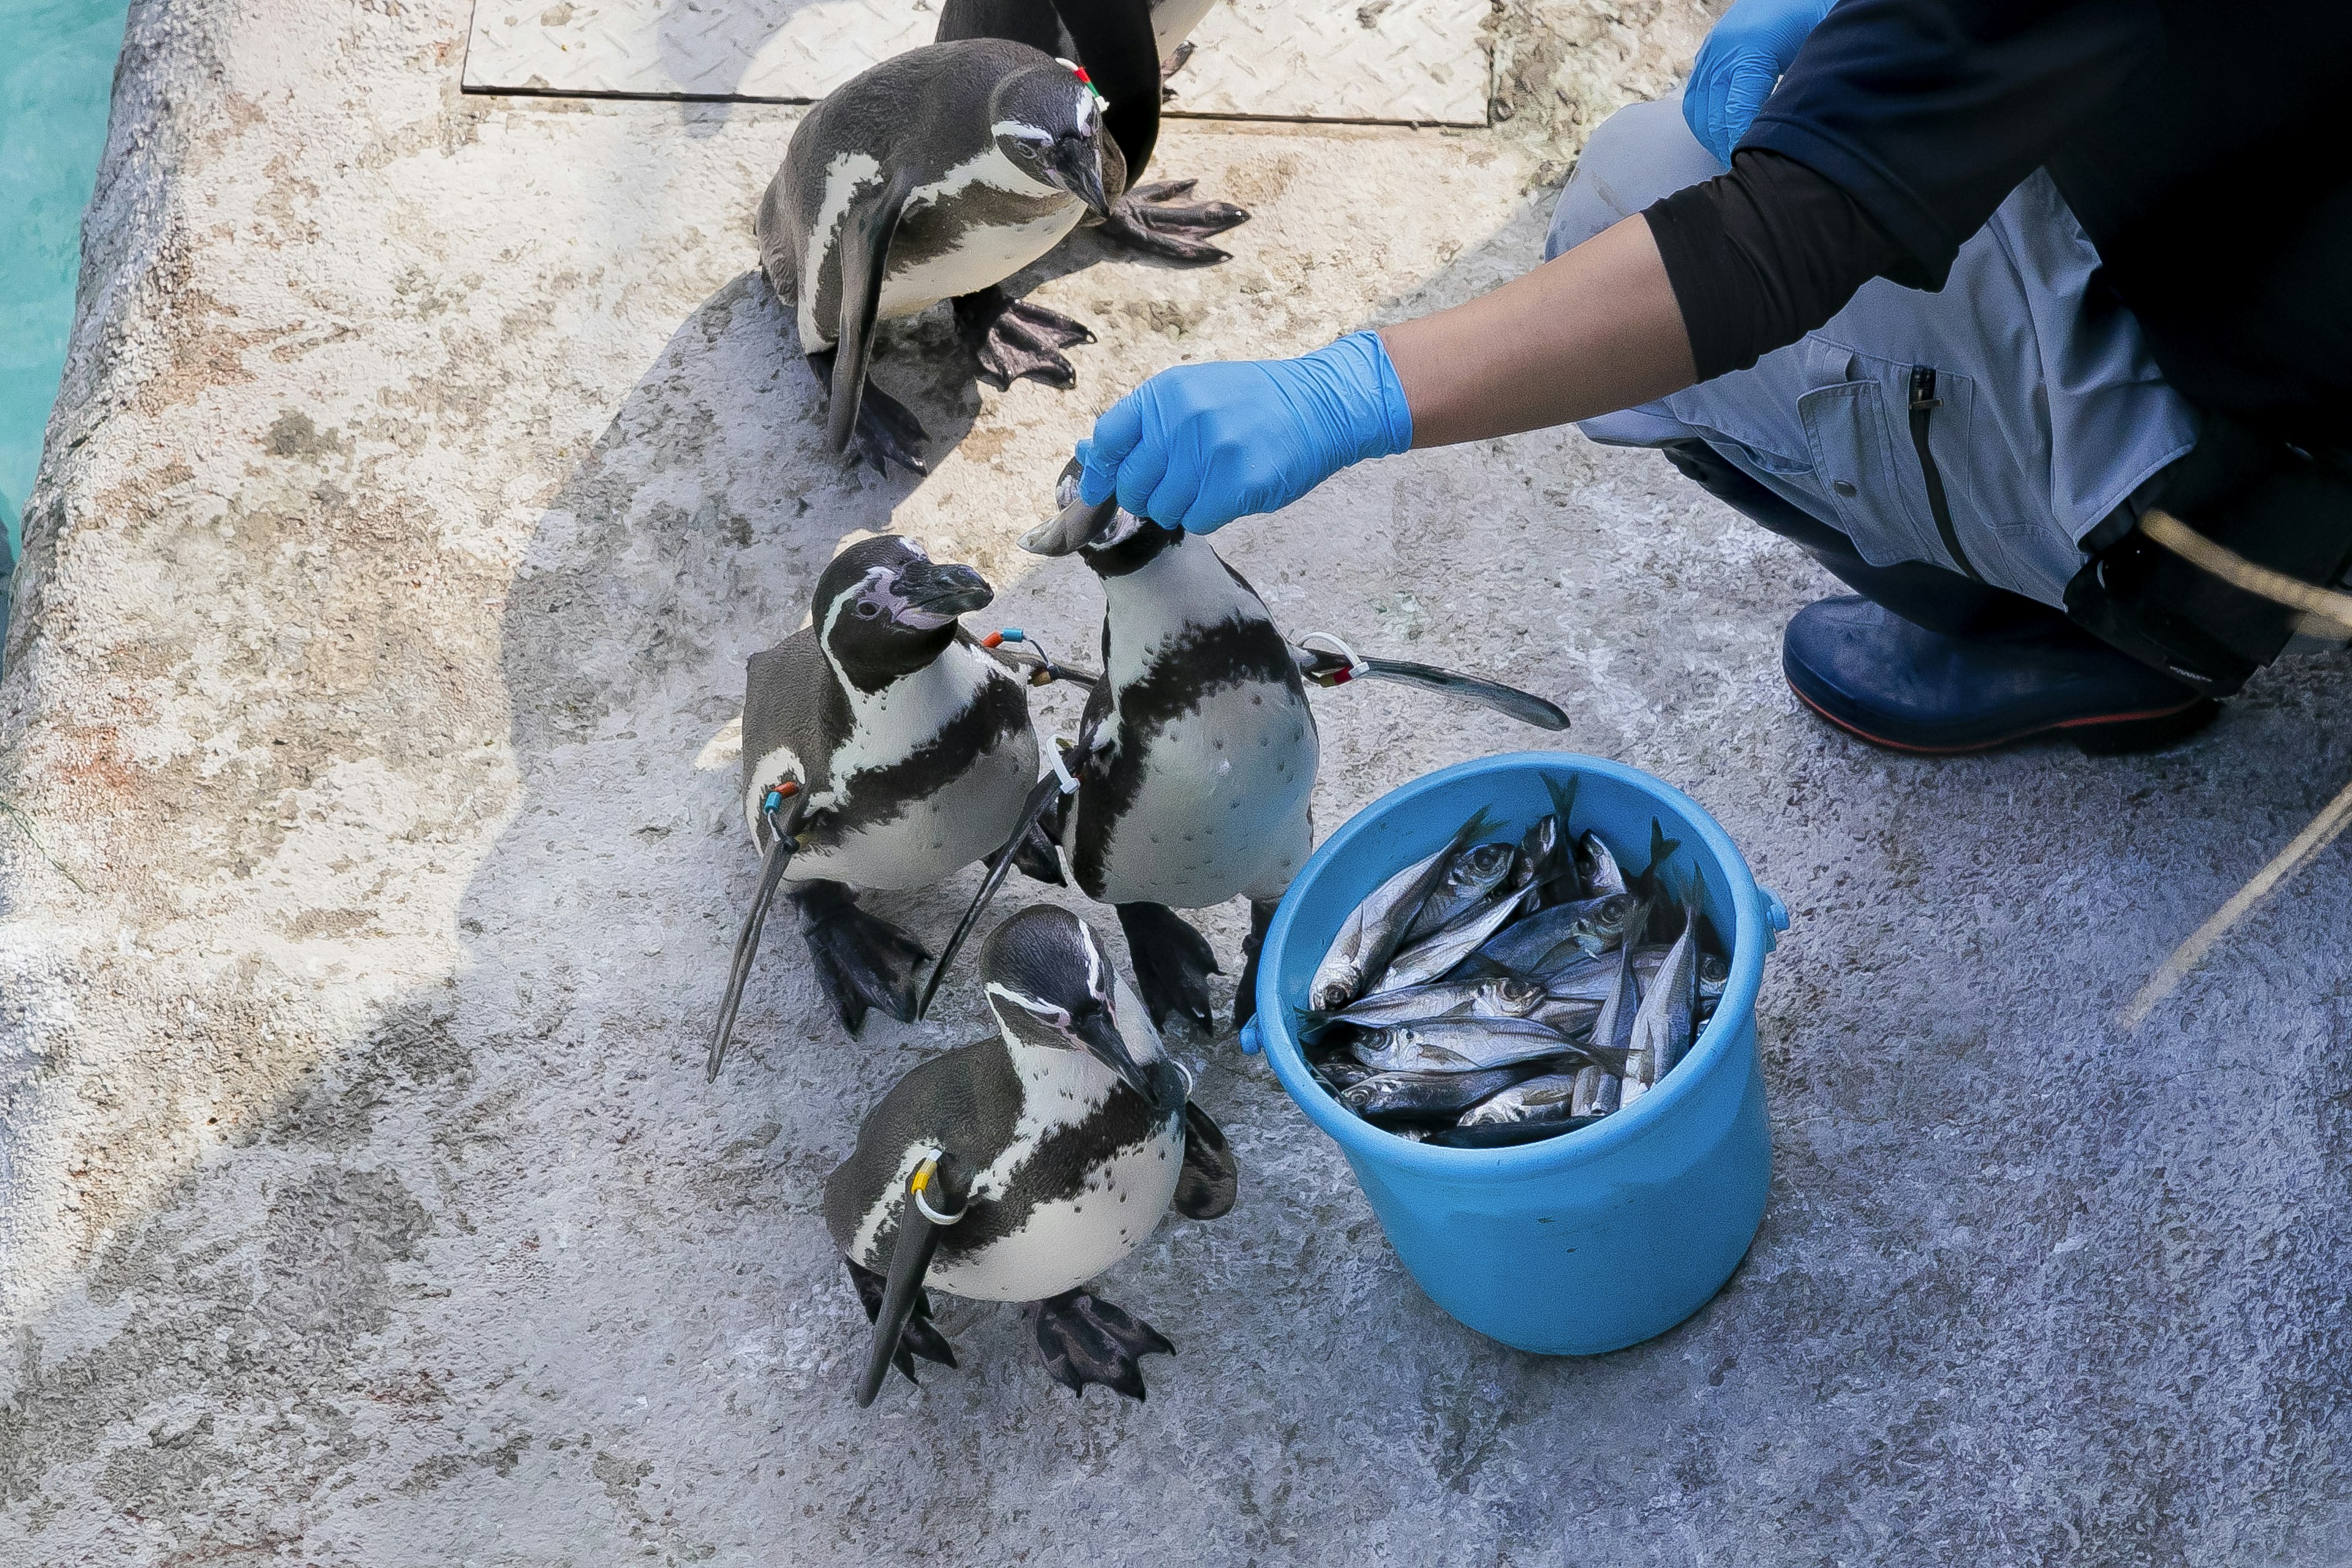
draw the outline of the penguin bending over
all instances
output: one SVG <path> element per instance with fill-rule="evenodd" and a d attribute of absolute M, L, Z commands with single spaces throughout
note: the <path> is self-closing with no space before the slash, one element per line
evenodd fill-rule
<path fill-rule="evenodd" d="M 742 728 L 742 779 L 747 825 L 768 862 L 760 895 L 747 921 L 708 1065 L 715 1079 L 770 897 L 788 879 L 820 984 L 853 1036 L 873 1005 L 905 1022 L 914 1017 L 914 969 L 929 953 L 902 931 L 857 909 L 854 888 L 893 889 L 931 885 L 997 850 L 1013 829 L 1037 773 L 1037 754 L 1023 678 L 983 650 L 955 619 L 992 601 L 991 586 L 969 565 L 933 563 L 914 541 L 887 534 L 853 543 L 826 567 L 814 588 L 810 626 L 749 660 Z"/>
<path fill-rule="evenodd" d="M 1126 181 L 1139 181 L 1154 150 L 1160 128 L 1163 77 L 1191 48 L 1184 41 L 1212 7 L 1214 0 L 944 0 L 937 41 L 985 37 L 1012 39 L 1083 65 L 1108 103 L 1102 117 L 1123 158 Z M 1096 231 L 1127 247 L 1171 261 L 1218 263 L 1230 258 L 1207 239 L 1249 220 L 1250 213 L 1230 202 L 1187 202 L 1196 183 L 1189 179 L 1154 182 L 1110 191 L 1115 199 Z M 994 287 L 954 301 L 960 331 L 979 357 L 983 374 L 1002 386 L 1025 374 L 1066 387 L 1075 373 L 1060 351 L 1076 322 L 1025 302 L 1013 301 Z"/>
<path fill-rule="evenodd" d="M 1324 653 L 1294 645 L 1279 632 L 1255 590 L 1200 536 L 1158 526 L 1108 501 L 1088 508 L 1077 497 L 1078 463 L 1066 467 L 1056 492 L 1062 512 L 1020 542 L 1034 554 L 1079 553 L 1104 586 L 1103 675 L 1090 694 L 1076 744 L 1064 759 L 1076 788 L 1056 797 L 1055 777 L 1040 781 L 1015 831 L 1025 843 L 1032 821 L 1051 822 L 1059 799 L 1058 836 L 1077 886 L 1117 908 L 1155 1025 L 1175 1013 L 1211 1026 L 1207 976 L 1219 973 L 1212 948 L 1174 910 L 1203 908 L 1246 895 L 1253 913 L 1234 1017 L 1238 1027 L 1255 1014 L 1258 953 L 1277 905 L 1312 847 L 1311 800 L 1319 758 L 1318 731 L 1303 689 L 1365 677 L 1399 681 L 1482 704 L 1544 730 L 1566 730 L 1569 717 L 1551 702 L 1496 682 L 1417 664 Z M 986 879 L 928 982 L 919 1016 L 1003 874 Z"/>
<path fill-rule="evenodd" d="M 1050 250 L 1089 212 L 1102 216 L 1128 179 L 1117 142 L 1104 131 L 1097 94 L 1070 68 L 1029 46 L 1000 38 L 977 38 L 921 47 L 868 68 L 814 106 L 796 129 L 754 220 L 763 272 L 782 302 L 795 309 L 802 350 L 830 395 L 828 439 L 836 452 L 856 440 L 860 453 L 884 473 L 889 462 L 927 473 L 916 446 L 929 437 L 913 414 L 867 382 L 876 322 L 987 289 Z M 1076 321 L 1032 308 L 1024 321 L 1066 344 L 1091 338 Z"/>
<path fill-rule="evenodd" d="M 1097 1382 L 1139 1400 L 1146 1395 L 1137 1359 L 1174 1348 L 1148 1324 L 1090 1294 L 1084 1285 L 1140 1246 L 1170 1206 L 1192 1218 L 1216 1218 L 1234 1205 L 1237 1178 L 1234 1158 L 1217 1124 L 1189 1100 L 1189 1076 L 1172 1061 L 1097 935 L 1069 910 L 1039 904 L 1014 914 L 992 932 L 981 956 L 981 979 L 1000 1035 L 922 1062 L 898 1081 L 863 1121 L 854 1153 L 828 1177 L 822 1211 L 877 1332 L 857 1403 L 868 1405 L 893 1363 L 912 1381 L 915 1356 L 953 1366 L 953 1352 L 930 1320 L 926 1282 L 971 1300 L 1024 1301 L 1040 1352 L 1053 1376 L 1077 1394 Z"/>

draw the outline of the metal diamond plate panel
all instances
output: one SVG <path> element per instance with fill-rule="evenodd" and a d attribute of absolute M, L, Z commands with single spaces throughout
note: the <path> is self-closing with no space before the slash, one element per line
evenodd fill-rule
<path fill-rule="evenodd" d="M 477 0 L 463 80 L 467 91 L 811 101 L 880 59 L 930 40 L 938 13 L 927 0 L 558 0 L 551 5 Z M 1193 34 L 1198 51 L 1172 84 L 1178 93 L 1168 112 L 1223 117 L 1485 124 L 1489 84 L 1488 0 L 1373 0 L 1335 5 L 1289 0 L 1222 0 Z"/>

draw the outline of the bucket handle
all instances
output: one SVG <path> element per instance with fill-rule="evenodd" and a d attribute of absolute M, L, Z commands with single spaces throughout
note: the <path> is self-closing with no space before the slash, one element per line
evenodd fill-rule
<path fill-rule="evenodd" d="M 1254 1016 L 1239 1030 L 1239 1045 L 1245 1055 L 1255 1056 L 1262 1054 L 1264 1043 L 1257 1018 Z"/>
<path fill-rule="evenodd" d="M 1773 890 L 1759 884 L 1758 888 L 1759 911 L 1763 921 L 1765 947 L 1768 953 L 1777 948 L 1777 934 L 1790 930 L 1790 914 L 1784 900 Z"/>

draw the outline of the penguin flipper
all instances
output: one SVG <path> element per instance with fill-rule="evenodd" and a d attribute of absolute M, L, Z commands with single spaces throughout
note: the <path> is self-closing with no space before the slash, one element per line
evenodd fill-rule
<path fill-rule="evenodd" d="M 873 195 L 852 201 L 836 243 L 839 276 L 840 311 L 830 372 L 829 442 L 835 452 L 845 451 L 858 425 L 889 250 L 915 180 L 911 173 L 901 169 Z"/>
<path fill-rule="evenodd" d="M 982 858 L 992 873 L 1009 848 L 1014 868 L 1035 881 L 1055 886 L 1067 886 L 1057 850 L 1068 796 L 1057 794 L 1040 817 L 1028 825 L 1026 831 L 1008 847 L 1001 847 Z"/>
<path fill-rule="evenodd" d="M 1238 1166 L 1221 1127 L 1195 1102 L 1187 1101 L 1184 1110 L 1185 1143 L 1181 1165 L 1171 1206 L 1178 1214 L 1195 1219 L 1213 1219 L 1231 1211 L 1237 1198 Z"/>
<path fill-rule="evenodd" d="M 1377 679 L 1411 685 L 1485 706 L 1537 728 L 1557 731 L 1570 728 L 1569 716 L 1553 702 L 1502 683 L 1424 664 L 1294 646 L 1290 648 L 1303 676 L 1325 687 L 1340 684 L 1353 679 Z"/>
<path fill-rule="evenodd" d="M 1138 1362 L 1148 1353 L 1175 1353 L 1173 1345 L 1147 1323 L 1080 1288 L 1025 1306 L 1040 1353 L 1051 1376 L 1080 1396 L 1088 1384 L 1098 1384 L 1139 1402 L 1148 1397 Z"/>

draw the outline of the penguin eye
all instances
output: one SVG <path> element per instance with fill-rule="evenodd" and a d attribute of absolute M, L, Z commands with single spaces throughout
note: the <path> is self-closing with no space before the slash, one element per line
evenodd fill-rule
<path fill-rule="evenodd" d="M 1021 156 L 1033 162 L 1042 158 L 1051 144 L 1030 137 L 1024 136 L 1015 139 L 1014 147 Z"/>
<path fill-rule="evenodd" d="M 873 600 L 859 600 L 854 607 L 854 613 L 861 619 L 871 620 L 882 614 L 882 606 Z"/>

